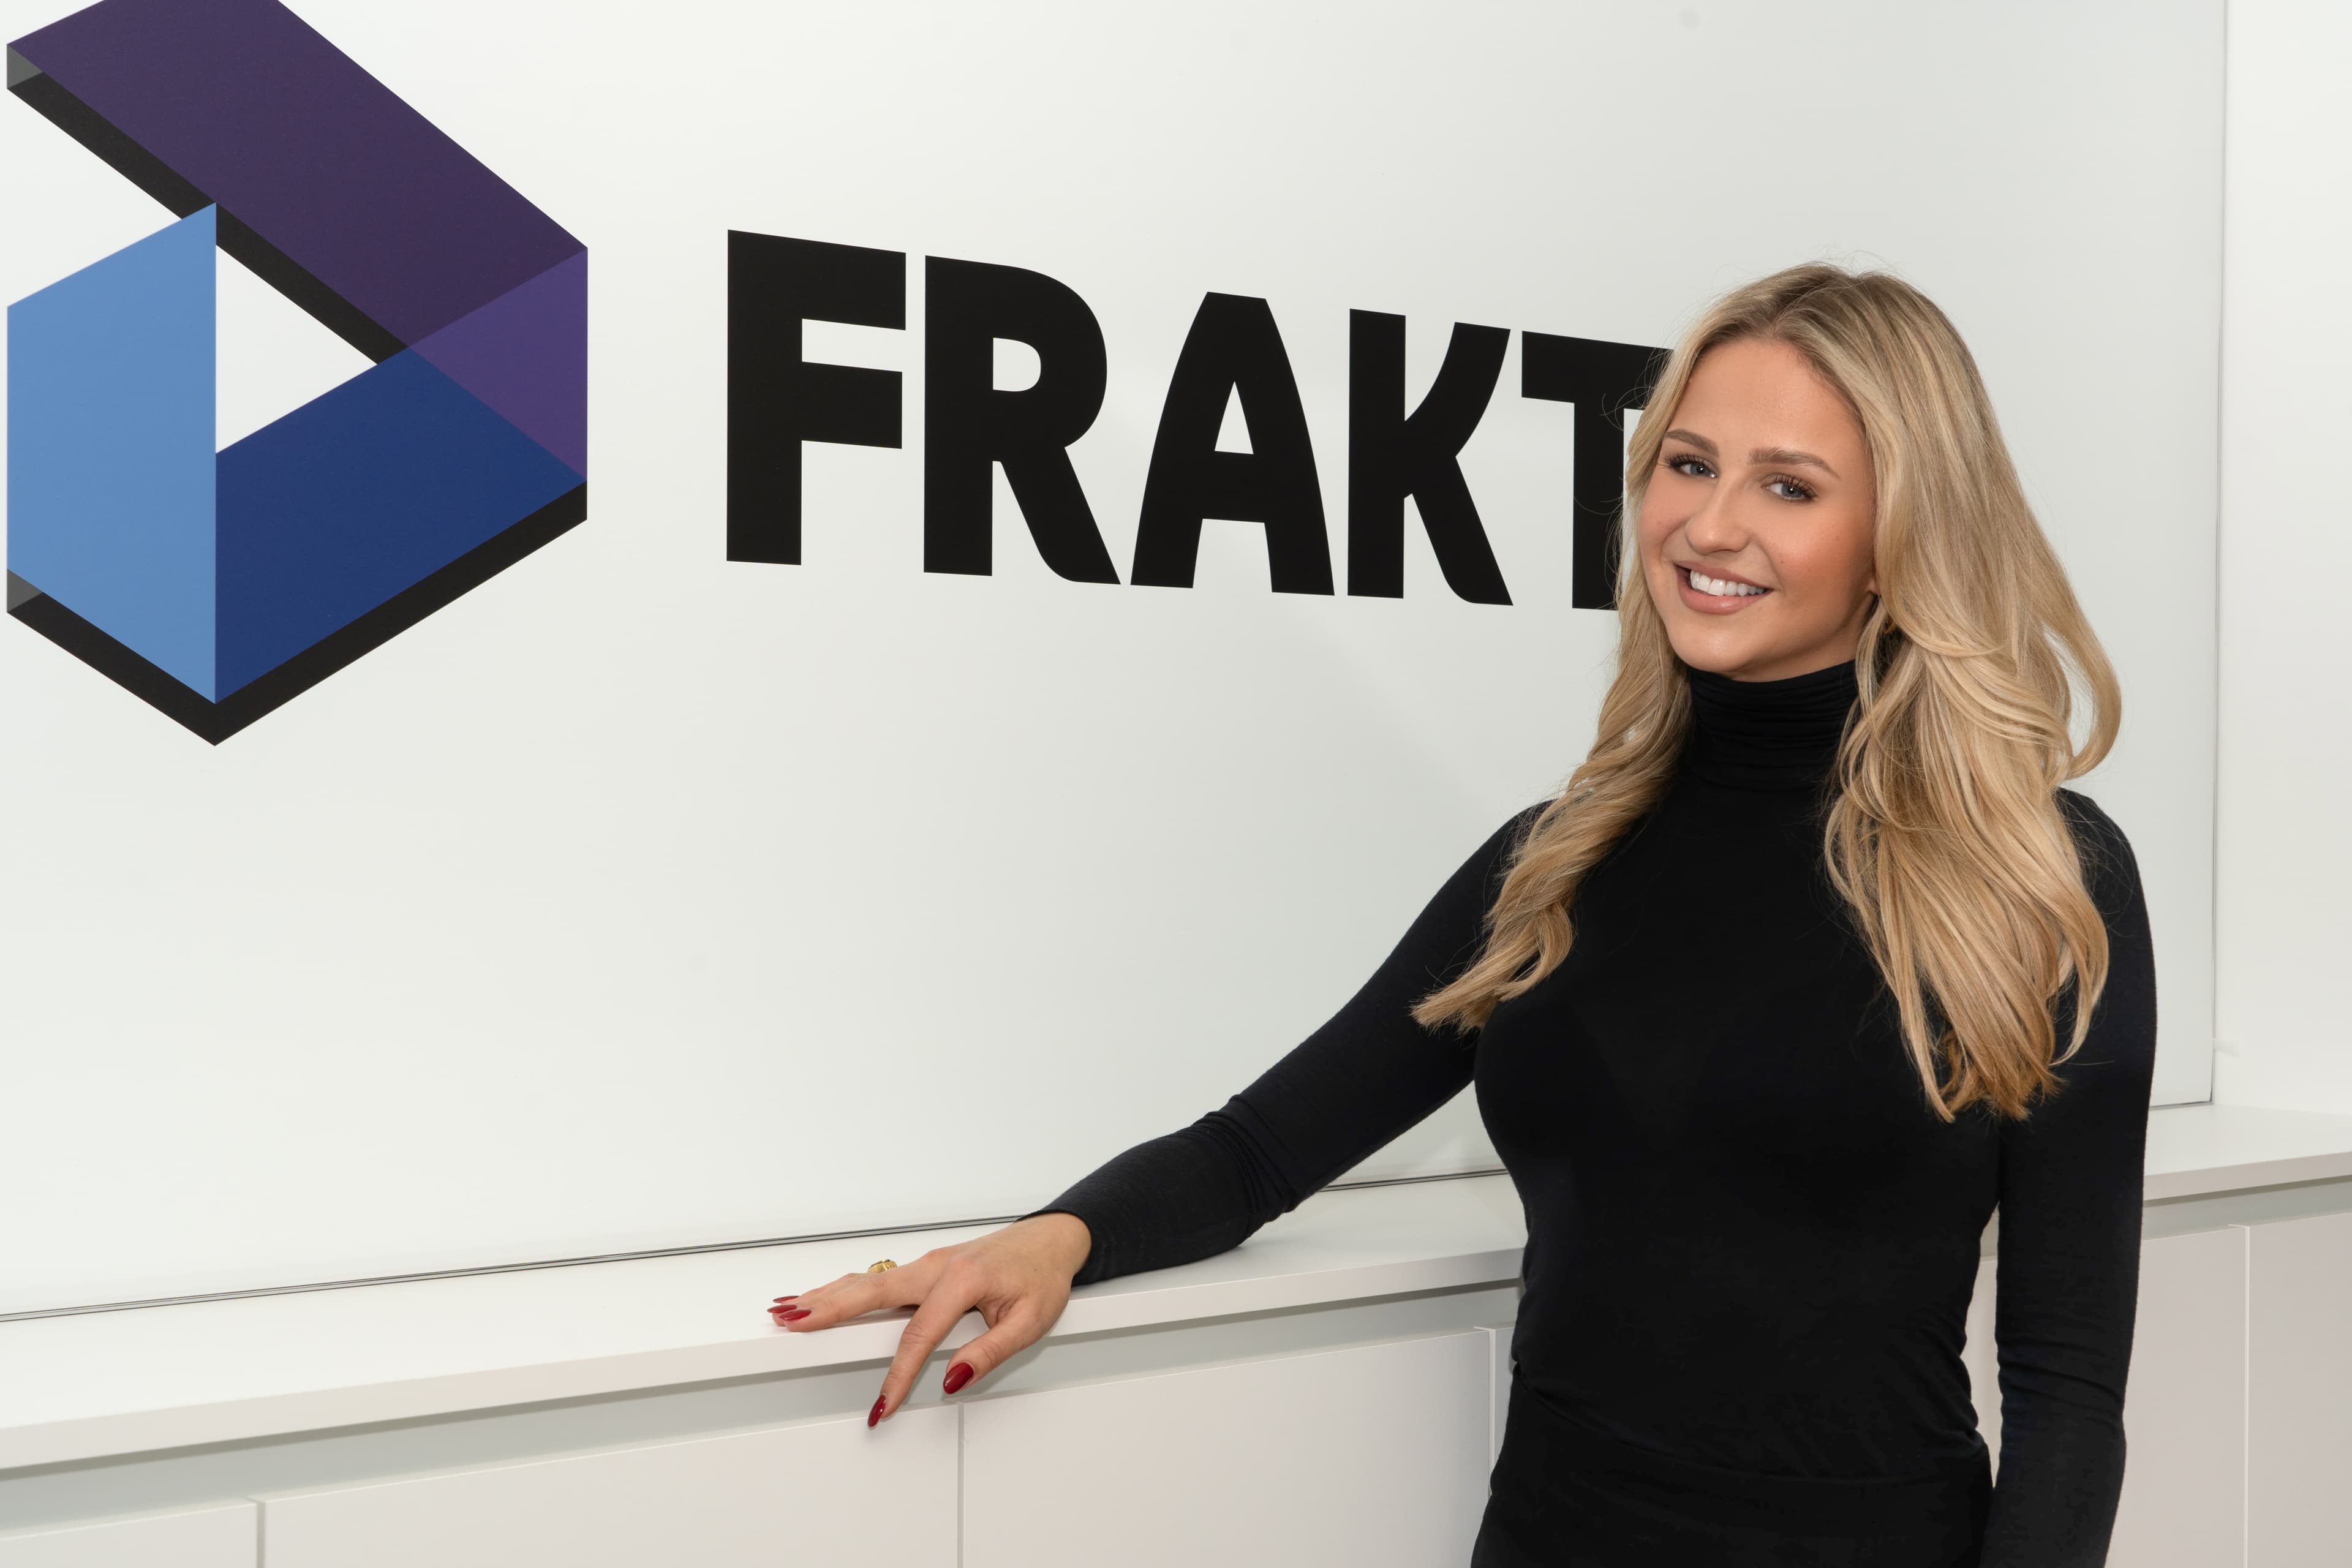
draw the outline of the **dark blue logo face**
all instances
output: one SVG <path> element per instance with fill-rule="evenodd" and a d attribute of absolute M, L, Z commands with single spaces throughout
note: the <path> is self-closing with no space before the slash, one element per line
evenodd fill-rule
<path fill-rule="evenodd" d="M 275 0 L 103 0 L 8 47 L 8 89 L 179 216 L 163 230 L 9 307 L 8 612 L 204 738 L 219 742 L 580 522 L 586 509 L 586 247 Z M 215 450 L 216 246 L 376 362 L 366 372 L 225 449 Z"/>

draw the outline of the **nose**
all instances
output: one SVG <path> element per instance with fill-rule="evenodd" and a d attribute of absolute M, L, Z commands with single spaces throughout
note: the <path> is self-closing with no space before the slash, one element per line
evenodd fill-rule
<path fill-rule="evenodd" d="M 1749 532 L 1738 514 L 1735 488 L 1719 484 L 1712 488 L 1702 506 L 1686 520 L 1683 531 L 1692 549 L 1702 553 L 1727 553 L 1738 551 L 1748 542 Z"/>

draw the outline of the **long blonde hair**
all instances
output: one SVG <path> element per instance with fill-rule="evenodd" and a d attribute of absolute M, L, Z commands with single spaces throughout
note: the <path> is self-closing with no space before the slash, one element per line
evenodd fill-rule
<path fill-rule="evenodd" d="M 1779 272 L 1725 296 L 1703 316 L 1667 361 L 1630 447 L 1624 529 L 1629 537 L 1675 411 L 1702 355 L 1724 342 L 1756 337 L 1793 346 L 1858 416 L 1876 479 L 1875 596 L 1856 649 L 1859 697 L 1837 751 L 1822 843 L 1827 869 L 1896 1003 L 1902 1037 L 1934 1110 L 1946 1121 L 1979 1100 L 2012 1118 L 2059 1083 L 2052 1067 L 2080 1047 L 2108 970 L 2107 937 L 2056 790 L 2108 753 L 2121 702 L 2114 673 L 2024 496 L 1972 357 L 1947 317 L 1916 289 L 1888 274 L 1813 263 Z M 1486 921 L 1484 947 L 1467 971 L 1416 1005 L 1423 1025 L 1481 1028 L 1498 1004 L 1528 991 L 1563 961 L 1573 941 L 1572 902 L 1581 879 L 1664 795 L 1693 727 L 1690 690 L 1630 541 L 1621 553 L 1617 665 L 1590 753 L 1526 832 Z M 2071 1038 L 2059 1049 L 2054 1007 L 2072 983 Z M 2074 744 L 2073 674 L 2088 700 L 2086 738 Z"/>

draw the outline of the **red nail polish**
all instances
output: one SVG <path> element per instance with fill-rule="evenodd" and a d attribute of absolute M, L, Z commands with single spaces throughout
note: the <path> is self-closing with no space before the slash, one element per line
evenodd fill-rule
<path fill-rule="evenodd" d="M 772 1300 L 778 1304 L 789 1303 L 799 1299 L 797 1294 L 778 1296 Z"/>
<path fill-rule="evenodd" d="M 876 1426 L 882 1418 L 887 1402 L 887 1395 L 877 1398 L 868 1415 L 867 1423 L 869 1429 Z"/>
<path fill-rule="evenodd" d="M 971 1382 L 974 1374 L 974 1370 L 968 1363 L 959 1362 L 950 1366 L 943 1380 L 943 1392 L 950 1395 L 956 1394 Z"/>
<path fill-rule="evenodd" d="M 773 1314 L 777 1317 L 787 1321 L 802 1320 L 813 1314 L 810 1310 L 797 1309 L 777 1309 Z"/>

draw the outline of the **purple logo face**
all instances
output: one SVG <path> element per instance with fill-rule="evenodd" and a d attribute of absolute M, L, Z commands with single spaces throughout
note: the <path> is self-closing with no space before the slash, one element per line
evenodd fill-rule
<path fill-rule="evenodd" d="M 583 521 L 586 504 L 586 247 L 275 0 L 103 0 L 8 47 L 8 89 L 178 216 L 166 228 L 8 307 L 7 606 L 10 614 L 209 742 L 224 740 Z M 375 362 L 358 376 L 223 450 L 215 450 L 215 245 Z"/>

